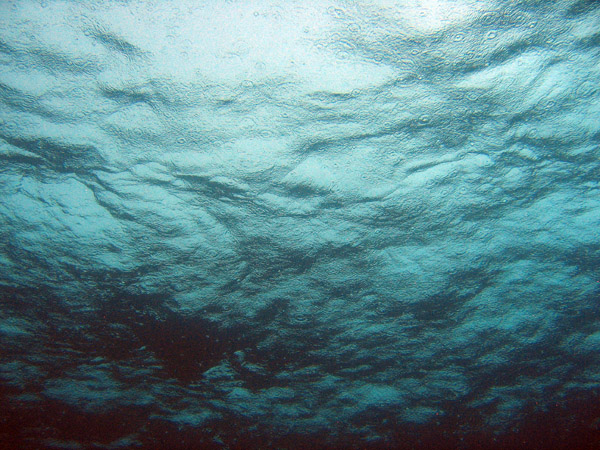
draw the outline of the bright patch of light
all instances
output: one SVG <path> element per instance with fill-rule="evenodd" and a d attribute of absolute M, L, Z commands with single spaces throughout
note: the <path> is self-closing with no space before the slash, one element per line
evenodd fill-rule
<path fill-rule="evenodd" d="M 390 13 L 400 22 L 405 24 L 417 32 L 426 33 L 432 33 L 464 22 L 470 17 L 483 9 L 485 6 L 484 2 L 479 2 L 471 0 L 466 1 L 444 0 L 412 0 L 390 1 L 385 0 L 373 3 L 381 8 L 384 8 Z"/>

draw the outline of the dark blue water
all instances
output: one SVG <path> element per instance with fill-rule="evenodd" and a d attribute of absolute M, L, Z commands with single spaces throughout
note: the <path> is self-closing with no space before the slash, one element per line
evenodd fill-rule
<path fill-rule="evenodd" d="M 511 1 L 439 0 L 287 2 L 253 1 L 22 1 L 0 3 L 0 447 L 15 449 L 167 448 L 281 449 L 498 448 L 600 448 L 600 230 L 600 8 L 596 1 Z"/>

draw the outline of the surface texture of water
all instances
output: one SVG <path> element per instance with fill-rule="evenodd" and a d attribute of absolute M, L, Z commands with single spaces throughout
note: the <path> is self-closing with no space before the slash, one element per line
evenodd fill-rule
<path fill-rule="evenodd" d="M 352 2 L 124 1 L 116 2 L 2 1 L 0 9 L 0 445 L 13 448 L 375 448 L 447 446 L 454 448 L 589 445 L 598 437 L 600 370 L 600 8 L 593 1 L 373 1 Z"/>

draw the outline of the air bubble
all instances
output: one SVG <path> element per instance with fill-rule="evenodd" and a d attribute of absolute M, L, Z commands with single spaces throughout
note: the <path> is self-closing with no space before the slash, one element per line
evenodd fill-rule
<path fill-rule="evenodd" d="M 295 314 L 290 318 L 292 324 L 301 325 L 307 324 L 310 320 L 310 318 L 308 314 L 304 313 L 297 313 L 299 314 Z"/>
<path fill-rule="evenodd" d="M 345 17 L 346 15 L 345 11 L 343 9 L 339 8 L 334 8 L 332 12 L 331 12 L 333 16 L 340 19 Z"/>
<path fill-rule="evenodd" d="M 349 31 L 352 33 L 357 33 L 361 31 L 361 26 L 355 23 L 352 23 L 347 26 L 348 31 Z"/>
<path fill-rule="evenodd" d="M 490 30 L 486 35 L 486 39 L 491 40 L 491 39 L 495 39 L 497 36 L 497 31 L 493 30 Z"/>
<path fill-rule="evenodd" d="M 485 25 L 489 25 L 497 22 L 499 17 L 498 13 L 494 11 L 490 11 L 483 14 L 482 14 L 481 18 L 481 22 Z"/>

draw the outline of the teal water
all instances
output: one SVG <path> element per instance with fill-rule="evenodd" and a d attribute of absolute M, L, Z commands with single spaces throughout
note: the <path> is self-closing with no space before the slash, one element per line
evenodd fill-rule
<path fill-rule="evenodd" d="M 594 448 L 600 433 L 600 90 L 600 9 L 594 1 L 488 1 L 460 0 L 286 1 L 23 1 L 1 2 L 0 7 L 0 448 Z"/>

